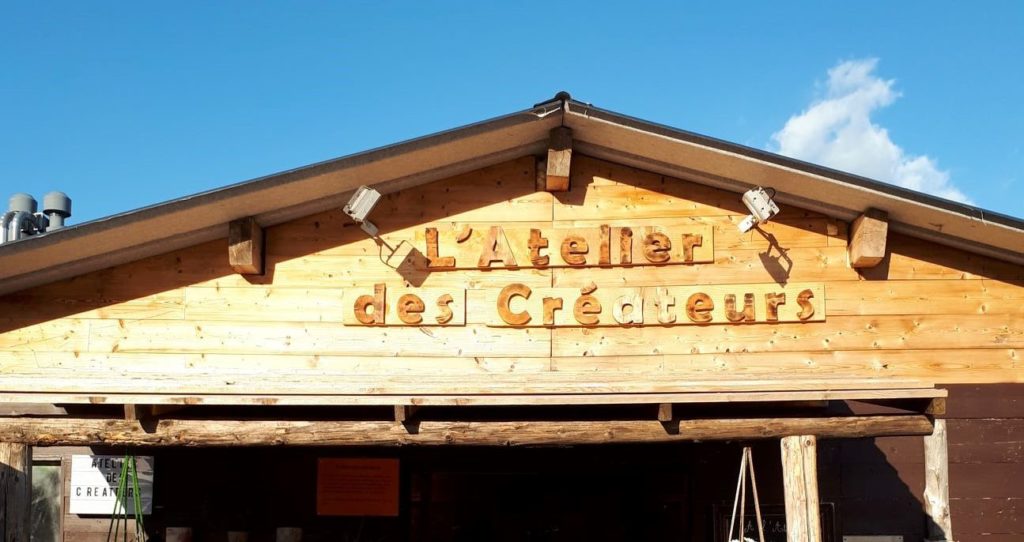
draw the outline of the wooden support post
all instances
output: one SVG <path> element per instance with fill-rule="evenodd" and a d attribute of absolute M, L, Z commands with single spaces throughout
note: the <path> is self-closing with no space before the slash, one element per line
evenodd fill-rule
<path fill-rule="evenodd" d="M 551 130 L 546 169 L 545 189 L 549 192 L 561 192 L 568 191 L 570 187 L 570 172 L 572 149 L 572 130 L 567 127 L 557 127 Z"/>
<path fill-rule="evenodd" d="M 875 266 L 883 260 L 886 254 L 886 249 L 888 218 L 886 212 L 871 208 L 852 222 L 850 230 L 850 237 L 848 247 L 849 265 L 854 268 L 866 268 Z"/>
<path fill-rule="evenodd" d="M 787 533 L 787 542 L 820 542 L 821 536 L 819 503 L 817 481 L 816 452 L 816 437 L 807 435 L 783 437 L 781 441 Z"/>
<path fill-rule="evenodd" d="M 0 447 L 0 531 L 3 537 L 3 542 L 29 542 L 30 537 L 31 469 L 31 446 L 8 442 L 1 442 Z"/>
<path fill-rule="evenodd" d="M 940 419 L 934 422 L 935 426 L 933 434 L 924 436 L 925 470 L 925 487 L 923 499 L 925 511 L 928 518 L 928 527 L 927 539 L 931 541 L 953 541 L 948 489 L 948 462 L 946 420 Z"/>
<path fill-rule="evenodd" d="M 259 275 L 264 273 L 264 236 L 262 227 L 257 223 L 253 217 L 247 217 L 230 222 L 229 228 L 229 263 L 235 272 L 246 275 Z"/>

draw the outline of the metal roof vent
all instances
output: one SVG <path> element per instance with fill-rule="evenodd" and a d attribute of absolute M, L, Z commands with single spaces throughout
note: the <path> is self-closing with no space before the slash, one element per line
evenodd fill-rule
<path fill-rule="evenodd" d="M 8 211 L 2 216 L 0 244 L 55 230 L 63 227 L 65 219 L 71 216 L 71 200 L 64 192 L 54 191 L 46 194 L 43 199 L 43 209 L 42 213 L 37 212 L 37 202 L 31 195 L 24 193 L 17 193 L 10 197 Z"/>

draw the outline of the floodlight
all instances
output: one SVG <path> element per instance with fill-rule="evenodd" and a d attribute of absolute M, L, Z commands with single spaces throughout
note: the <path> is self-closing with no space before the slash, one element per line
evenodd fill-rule
<path fill-rule="evenodd" d="M 361 229 L 365 232 L 372 238 L 379 239 L 378 228 L 371 222 L 367 218 L 381 198 L 381 194 L 373 188 L 364 185 L 359 187 L 342 210 L 356 222 L 360 225 Z"/>
<path fill-rule="evenodd" d="M 751 214 L 744 219 L 738 226 L 740 232 L 747 232 L 755 226 L 767 222 L 774 216 L 779 213 L 780 209 L 774 201 L 775 191 L 772 187 L 767 189 L 760 187 L 756 187 L 744 193 L 742 197 L 743 202 Z M 771 195 L 767 194 L 770 189 Z"/>

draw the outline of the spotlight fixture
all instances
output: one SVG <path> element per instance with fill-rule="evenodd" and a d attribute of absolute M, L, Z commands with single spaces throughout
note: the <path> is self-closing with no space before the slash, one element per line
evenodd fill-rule
<path fill-rule="evenodd" d="M 379 240 L 378 229 L 372 222 L 366 219 L 381 198 L 381 194 L 376 190 L 370 187 L 364 185 L 359 187 L 342 210 L 350 217 L 359 224 L 362 230 L 375 240 Z"/>
<path fill-rule="evenodd" d="M 742 201 L 751 213 L 738 226 L 739 230 L 745 233 L 757 225 L 768 222 L 773 217 L 781 211 L 774 200 L 775 193 L 775 189 L 769 188 L 756 187 L 744 193 L 742 197 Z M 767 192 L 771 190 L 771 195 Z"/>

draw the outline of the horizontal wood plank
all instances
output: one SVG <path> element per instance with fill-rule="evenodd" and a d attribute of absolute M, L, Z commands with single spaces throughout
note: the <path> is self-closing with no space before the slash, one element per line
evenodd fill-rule
<path fill-rule="evenodd" d="M 614 356 L 701 353 L 802 351 L 821 350 L 874 350 L 986 348 L 1019 348 L 1024 346 L 1024 319 L 1014 316 L 995 318 L 983 316 L 939 316 L 914 317 L 894 316 L 850 316 L 829 318 L 826 324 L 817 323 L 729 326 L 685 326 L 667 329 L 654 327 L 581 329 L 577 328 L 557 328 L 553 330 L 553 356 Z"/>
<path fill-rule="evenodd" d="M 0 396 L 0 405 L 57 404 L 90 404 L 203 405 L 274 405 L 281 406 L 304 405 L 363 406 L 527 406 L 550 405 L 593 405 L 676 404 L 795 402 L 841 400 L 898 399 L 927 399 L 946 396 L 944 390 L 932 388 L 886 389 L 814 391 L 776 391 L 772 392 L 750 391 L 724 392 L 593 394 L 495 395 L 254 395 L 232 394 L 196 395 L 110 393 L 102 395 L 91 395 L 68 393 L 6 393 Z M 38 410 L 33 415 L 47 414 L 54 415 L 50 411 Z"/>

